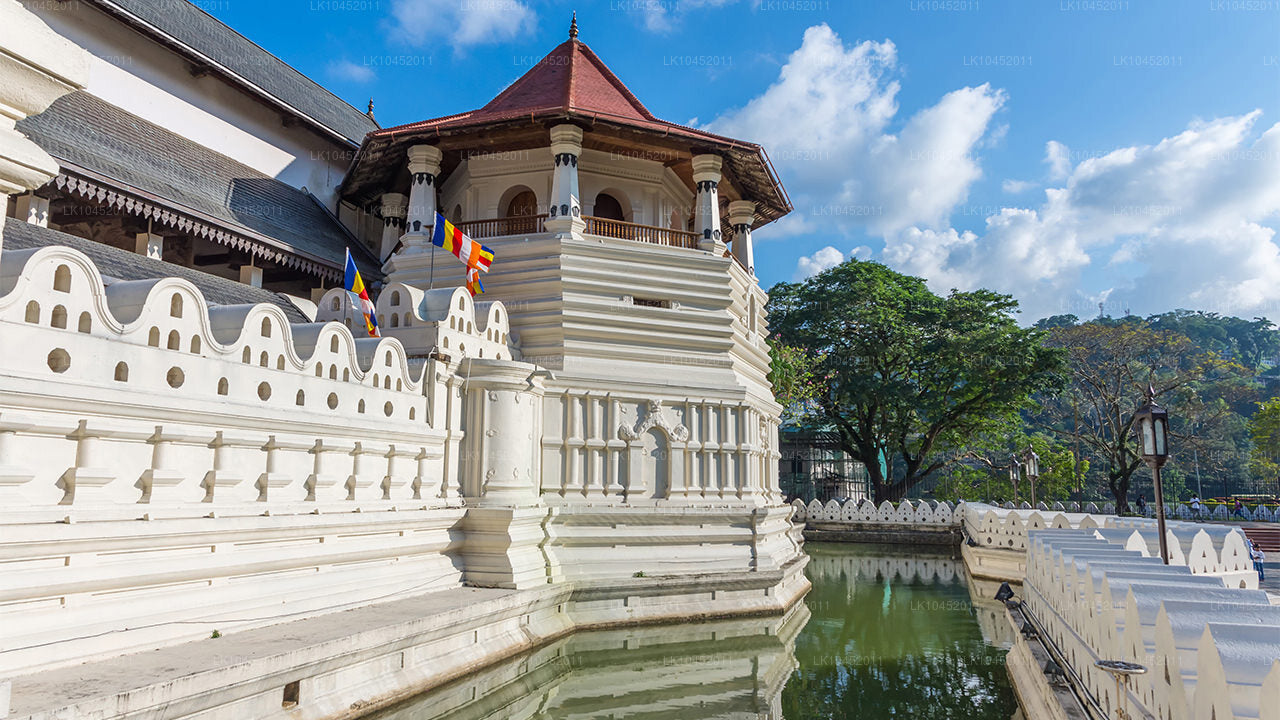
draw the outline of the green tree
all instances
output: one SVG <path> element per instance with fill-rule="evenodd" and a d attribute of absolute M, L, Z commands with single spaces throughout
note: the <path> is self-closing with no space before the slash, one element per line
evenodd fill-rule
<path fill-rule="evenodd" d="M 1069 352 L 1071 379 L 1067 392 L 1046 399 L 1038 422 L 1069 442 L 1080 442 L 1091 454 L 1107 488 L 1121 511 L 1128 510 L 1127 499 L 1132 476 L 1141 465 L 1133 425 L 1133 413 L 1143 402 L 1148 384 L 1154 388 L 1157 399 L 1167 406 L 1180 408 L 1172 416 L 1175 423 L 1171 428 L 1183 452 L 1203 441 L 1203 434 L 1185 431 L 1189 428 L 1206 427 L 1219 421 L 1228 409 L 1222 399 L 1204 391 L 1240 369 L 1213 352 L 1206 352 L 1184 335 L 1168 330 L 1157 330 L 1139 318 L 1127 318 L 1123 321 L 1093 322 L 1051 330 L 1049 343 Z"/>
<path fill-rule="evenodd" d="M 1274 483 L 1280 476 L 1280 397 L 1273 397 L 1258 404 L 1258 410 L 1250 420 L 1248 425 L 1252 443 L 1250 458 L 1250 467 L 1257 477 L 1267 483 Z"/>
<path fill-rule="evenodd" d="M 809 407 L 815 399 L 818 387 L 815 372 L 820 357 L 808 351 L 804 348 L 784 343 L 776 336 L 770 343 L 771 370 L 768 376 L 775 399 L 783 408 L 783 421 L 794 422 L 804 418 Z"/>
<path fill-rule="evenodd" d="M 1043 331 L 1019 327 L 1014 318 L 1018 305 L 1011 297 L 984 290 L 952 293 L 944 298 L 929 291 L 922 279 L 899 274 L 878 263 L 851 260 L 800 283 L 780 283 L 770 290 L 770 322 L 783 342 L 804 348 L 816 358 L 817 390 L 812 407 L 815 422 L 837 431 L 843 451 L 866 466 L 877 502 L 900 499 L 916 484 L 960 460 L 969 438 L 1006 423 L 1030 403 L 1034 394 L 1055 389 L 1063 383 L 1064 352 L 1043 346 Z"/>

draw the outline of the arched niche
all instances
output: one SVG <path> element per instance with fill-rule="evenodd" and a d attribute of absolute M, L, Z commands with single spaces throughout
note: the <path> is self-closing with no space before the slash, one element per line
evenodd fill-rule
<path fill-rule="evenodd" d="M 598 218 L 622 221 L 629 221 L 630 206 L 625 194 L 615 189 L 610 188 L 601 191 L 596 196 L 594 201 L 591 215 Z"/>

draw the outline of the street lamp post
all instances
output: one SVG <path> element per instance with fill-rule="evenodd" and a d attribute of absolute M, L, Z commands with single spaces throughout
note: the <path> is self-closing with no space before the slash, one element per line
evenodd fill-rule
<path fill-rule="evenodd" d="M 1029 444 L 1022 457 L 1023 466 L 1031 488 L 1031 503 L 1032 507 L 1037 507 L 1036 488 L 1036 482 L 1040 474 L 1039 467 L 1039 456 L 1035 453 L 1031 444 Z"/>
<path fill-rule="evenodd" d="M 1168 432 L 1168 412 L 1155 402 L 1155 392 L 1153 387 L 1149 385 L 1145 404 L 1134 413 L 1134 425 L 1137 427 L 1142 459 L 1152 469 L 1161 558 L 1164 564 L 1169 564 L 1166 534 L 1164 506 L 1160 471 L 1170 455 L 1167 444 Z"/>
<path fill-rule="evenodd" d="M 1019 461 L 1016 455 L 1010 454 L 1009 477 L 1013 490 L 1015 504 L 1018 499 L 1019 469 Z"/>

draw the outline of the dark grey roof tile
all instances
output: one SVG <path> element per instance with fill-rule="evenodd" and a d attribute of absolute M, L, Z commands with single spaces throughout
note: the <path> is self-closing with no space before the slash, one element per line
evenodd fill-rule
<path fill-rule="evenodd" d="M 231 305 L 269 303 L 281 308 L 292 323 L 306 323 L 311 322 L 286 296 L 193 269 L 158 260 L 52 229 L 38 226 L 13 218 L 5 218 L 3 250 L 7 252 L 51 246 L 66 246 L 84 253 L 94 262 L 105 281 L 120 280 L 124 281 L 177 277 L 189 281 L 198 288 L 211 305 Z"/>

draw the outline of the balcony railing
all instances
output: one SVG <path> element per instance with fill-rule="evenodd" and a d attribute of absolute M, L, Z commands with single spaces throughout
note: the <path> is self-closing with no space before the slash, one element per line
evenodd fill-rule
<path fill-rule="evenodd" d="M 549 215 L 543 214 L 529 216 L 519 216 L 461 222 L 455 224 L 462 232 L 474 239 L 478 239 L 516 235 L 535 234 L 544 232 L 544 222 Z"/>
<path fill-rule="evenodd" d="M 697 233 L 590 216 L 583 216 L 586 223 L 585 233 L 600 236 L 689 249 L 697 249 L 699 238 Z M 544 232 L 547 214 L 530 216 L 508 217 L 455 223 L 457 227 L 473 239 L 480 239 L 518 235 L 534 234 Z"/>
<path fill-rule="evenodd" d="M 588 216 L 583 216 L 586 223 L 585 233 L 606 237 L 637 241 L 666 246 L 693 249 L 698 249 L 698 235 L 692 232 L 639 224 L 610 219 Z"/>

